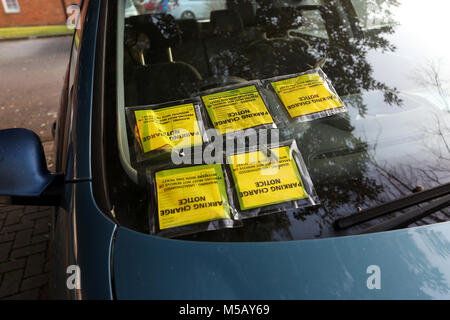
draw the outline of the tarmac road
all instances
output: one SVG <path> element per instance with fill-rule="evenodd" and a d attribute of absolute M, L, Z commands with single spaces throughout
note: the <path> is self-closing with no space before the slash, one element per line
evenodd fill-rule
<path fill-rule="evenodd" d="M 49 169 L 52 169 L 53 142 L 51 127 L 57 116 L 64 75 L 68 62 L 71 43 L 71 37 L 62 37 L 9 41 L 0 41 L 0 129 L 15 127 L 24 127 L 32 130 L 39 134 L 43 143 Z M 51 269 L 49 236 L 52 208 L 46 207 L 18 206 L 0 205 L 0 299 L 48 299 L 48 291 L 49 273 Z"/>
<path fill-rule="evenodd" d="M 69 55 L 72 37 L 68 36 L 59 37 L 6 41 L 0 41 L 0 129 L 19 127 L 31 129 L 38 134 L 43 142 L 52 140 L 51 126 L 57 116 L 64 75 L 69 59 Z"/>

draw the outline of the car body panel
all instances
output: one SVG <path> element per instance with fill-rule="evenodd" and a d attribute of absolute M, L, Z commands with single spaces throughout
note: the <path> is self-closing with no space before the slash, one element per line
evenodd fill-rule
<path fill-rule="evenodd" d="M 78 73 L 75 80 L 76 85 L 73 106 L 73 132 L 71 135 L 74 154 L 74 173 L 73 180 L 83 180 L 92 179 L 91 164 L 91 132 L 92 110 L 94 78 L 96 45 L 98 22 L 100 10 L 100 1 L 85 1 L 86 11 L 83 22 L 82 39 L 79 54 L 77 68 Z"/>
<path fill-rule="evenodd" d="M 75 206 L 73 212 L 74 225 L 76 226 L 75 245 L 74 249 L 77 265 L 80 266 L 81 276 L 81 290 L 80 294 L 82 299 L 111 299 L 113 295 L 111 281 L 111 246 L 116 226 L 113 222 L 104 215 L 97 206 L 94 199 L 92 191 L 92 186 L 90 182 L 81 182 L 75 184 L 74 191 L 74 200 Z"/>
<path fill-rule="evenodd" d="M 397 299 L 450 298 L 450 224 L 446 223 L 369 235 L 297 241 L 232 243 L 228 242 L 194 242 L 159 238 L 117 226 L 103 214 L 96 204 L 92 191 L 91 146 L 93 88 L 98 17 L 100 10 L 100 1 L 89 1 L 85 18 L 79 58 L 73 112 L 74 125 L 69 144 L 64 202 L 56 217 L 56 245 L 55 258 L 58 262 L 53 273 L 56 284 L 53 289 L 57 297 L 84 299 L 215 299 Z M 71 291 L 66 287 L 67 265 L 79 265 L 81 274 L 81 289 Z M 367 282 L 371 275 L 367 270 L 372 265 L 379 266 L 381 273 L 381 289 L 368 289 Z"/>
<path fill-rule="evenodd" d="M 142 234 L 119 227 L 114 246 L 114 279 L 117 298 L 122 299 L 427 299 L 450 298 L 450 222 L 435 225 L 368 235 L 284 242 L 234 243 L 192 242 L 159 238 Z M 372 275 L 370 267 L 374 265 L 380 268 L 380 289 L 369 289 L 367 283 Z"/>
<path fill-rule="evenodd" d="M 112 221 L 105 217 L 97 206 L 93 197 L 91 182 L 67 183 L 65 190 L 67 199 L 72 199 L 57 211 L 55 234 L 54 251 L 54 260 L 52 272 L 52 278 L 50 290 L 51 298 L 80 299 L 113 299 L 113 293 L 111 279 L 111 246 L 116 226 Z M 79 270 L 79 282 L 70 282 L 76 284 L 75 288 L 68 286 L 69 277 L 75 273 L 69 273 L 68 266 L 77 266 Z"/>
<path fill-rule="evenodd" d="M 71 62 L 69 67 L 71 79 L 68 83 L 70 88 L 73 83 L 73 95 L 69 94 L 71 90 L 62 91 L 68 95 L 62 98 L 64 114 L 68 114 L 66 122 L 60 118 L 61 124 L 68 127 L 67 140 L 67 147 L 63 147 L 64 143 L 58 144 L 56 153 L 65 155 L 57 158 L 65 159 L 65 163 L 61 163 L 61 170 L 64 174 L 65 182 L 62 193 L 62 203 L 56 210 L 53 218 L 52 265 L 49 297 L 57 299 L 113 299 L 113 293 L 111 279 L 111 245 L 116 226 L 97 206 L 94 197 L 92 187 L 91 154 L 93 97 L 96 47 L 100 8 L 101 1 L 84 1 L 81 8 L 81 29 L 76 30 Z M 75 265 L 78 269 L 79 282 L 75 282 L 75 288 L 69 286 L 70 277 L 74 275 L 68 268 Z"/>
<path fill-rule="evenodd" d="M 226 1 L 220 0 L 221 1 L 213 0 L 179 0 L 177 5 L 169 4 L 169 14 L 173 15 L 177 19 L 182 19 L 185 12 L 192 12 L 197 20 L 209 19 L 211 11 L 217 10 L 221 10 L 226 8 Z"/>

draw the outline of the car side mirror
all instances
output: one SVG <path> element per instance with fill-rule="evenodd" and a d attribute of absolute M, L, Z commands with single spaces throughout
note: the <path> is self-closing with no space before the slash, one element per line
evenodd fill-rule
<path fill-rule="evenodd" d="M 61 182 L 61 177 L 50 173 L 47 168 L 44 151 L 40 140 L 37 134 L 27 129 L 6 129 L 0 131 L 0 203 L 10 204 L 33 205 L 57 205 L 59 202 L 59 191 L 55 186 Z"/>

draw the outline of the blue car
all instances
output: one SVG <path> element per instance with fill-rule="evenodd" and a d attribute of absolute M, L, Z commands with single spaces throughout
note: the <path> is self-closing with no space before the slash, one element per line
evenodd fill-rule
<path fill-rule="evenodd" d="M 51 298 L 68 299 L 450 299 L 450 97 L 447 2 L 346 0 L 286 1 L 227 1 L 227 9 L 211 10 L 210 19 L 175 19 L 170 13 L 125 15 L 125 0 L 83 0 L 81 4 L 79 24 L 75 30 L 56 129 L 55 172 L 49 172 L 38 136 L 25 128 L 0 130 L 0 199 L 2 203 L 53 206 Z M 204 132 L 218 132 L 232 121 L 215 121 L 240 110 L 238 104 L 228 103 L 220 111 L 205 107 L 210 96 L 226 96 L 250 86 L 262 97 L 258 105 L 243 99 L 249 108 L 269 108 L 256 116 L 240 122 L 237 130 L 268 125 L 270 133 L 276 131 L 281 143 L 296 144 L 295 163 L 303 193 L 293 200 L 288 190 L 272 195 L 270 206 L 264 195 L 253 198 L 253 205 L 244 202 L 243 184 L 233 167 L 223 162 L 221 195 L 228 207 L 226 223 L 217 223 L 217 210 L 202 211 L 203 218 L 211 212 L 209 220 L 181 220 L 179 211 L 164 209 L 176 204 L 176 198 L 159 184 L 161 179 L 185 167 L 173 163 L 174 140 L 163 134 L 175 113 L 165 111 L 170 106 L 195 106 L 193 119 Z M 214 193 L 201 183 L 197 190 L 177 189 L 191 204 Z M 309 79 L 283 93 L 274 82 L 294 79 Z M 306 87 L 310 96 L 288 106 L 288 96 Z M 139 140 L 143 130 L 155 130 L 159 135 Z M 319 99 L 315 86 L 327 91 L 330 98 Z M 257 187 L 266 184 L 255 179 L 244 181 Z M 203 147 L 214 140 L 204 134 Z M 162 232 L 181 225 L 178 233 Z M 147 114 L 139 120 L 137 110 L 144 110 Z M 320 109 L 317 105 L 325 101 L 330 103 Z M 155 146 L 157 136 L 162 146 Z M 312 107 L 302 102 L 311 100 Z"/>

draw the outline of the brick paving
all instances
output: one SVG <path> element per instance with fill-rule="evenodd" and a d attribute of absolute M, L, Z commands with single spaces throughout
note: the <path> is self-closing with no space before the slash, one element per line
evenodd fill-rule
<path fill-rule="evenodd" d="M 22 300 L 35 299 L 48 299 L 48 288 L 50 265 L 50 241 L 49 237 L 51 217 L 53 208 L 49 207 L 27 206 L 9 206 L 0 204 L 0 299 L 18 299 Z M 52 157 L 52 152 L 53 142 L 49 141 L 43 143 L 49 169 L 53 168 Z"/>
<path fill-rule="evenodd" d="M 10 206 L 0 205 L 0 299 L 13 299 L 17 298 L 38 299 L 43 299 L 47 298 L 47 290 L 49 271 L 49 234 L 52 208 L 44 207 L 36 207 Z"/>

